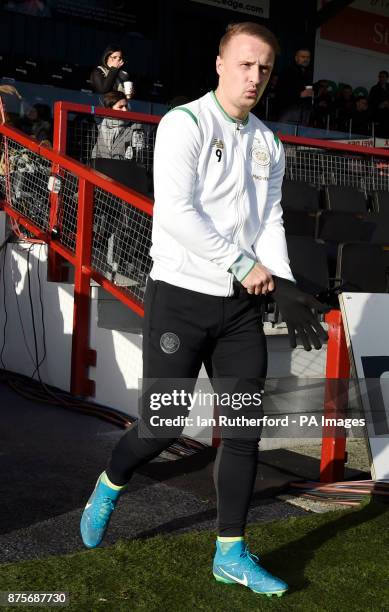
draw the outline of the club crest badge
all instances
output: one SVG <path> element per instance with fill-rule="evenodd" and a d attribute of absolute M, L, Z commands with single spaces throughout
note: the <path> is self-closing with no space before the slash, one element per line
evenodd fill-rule
<path fill-rule="evenodd" d="M 254 162 L 258 165 L 262 167 L 267 167 L 270 163 L 270 157 L 268 151 L 262 146 L 255 144 L 251 150 L 251 156 Z"/>
<path fill-rule="evenodd" d="M 171 354 L 175 353 L 179 349 L 180 345 L 180 339 L 175 333 L 171 332 L 166 332 L 161 335 L 160 342 L 160 347 L 164 353 Z"/>

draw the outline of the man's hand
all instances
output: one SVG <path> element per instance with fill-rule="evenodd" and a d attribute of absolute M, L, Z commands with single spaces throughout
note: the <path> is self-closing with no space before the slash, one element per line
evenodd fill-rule
<path fill-rule="evenodd" d="M 303 89 L 300 94 L 300 98 L 306 98 L 310 97 L 312 98 L 314 94 L 313 89 Z"/>
<path fill-rule="evenodd" d="M 266 295 L 270 291 L 274 291 L 274 284 L 272 276 L 269 271 L 265 267 L 258 263 L 256 263 L 251 270 L 247 276 L 243 279 L 242 284 L 247 290 L 248 294 L 262 295 Z"/>
<path fill-rule="evenodd" d="M 0 85 L 0 94 L 2 93 L 12 95 L 16 95 L 20 100 L 22 97 L 18 91 L 14 86 L 10 85 Z"/>
<path fill-rule="evenodd" d="M 274 277 L 275 287 L 274 291 L 272 295 L 280 310 L 284 320 L 287 325 L 291 348 L 296 348 L 296 331 L 303 344 L 305 350 L 310 351 L 312 346 L 316 349 L 320 349 L 323 342 L 328 339 L 327 334 L 312 312 L 312 308 L 322 313 L 331 310 L 329 306 L 320 302 L 310 295 L 298 289 L 293 282 L 283 278 L 278 277 Z"/>

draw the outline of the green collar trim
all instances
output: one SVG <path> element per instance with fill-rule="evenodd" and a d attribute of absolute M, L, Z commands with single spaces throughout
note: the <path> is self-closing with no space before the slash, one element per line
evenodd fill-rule
<path fill-rule="evenodd" d="M 218 100 L 214 91 L 211 91 L 211 95 L 214 101 L 215 102 L 219 109 L 227 120 L 233 123 L 242 123 L 242 125 L 246 126 L 249 120 L 249 114 L 246 119 L 242 121 L 237 120 L 229 115 L 224 109 Z"/>

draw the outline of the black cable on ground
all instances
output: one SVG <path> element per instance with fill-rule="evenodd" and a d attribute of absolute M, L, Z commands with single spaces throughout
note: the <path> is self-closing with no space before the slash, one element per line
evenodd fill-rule
<path fill-rule="evenodd" d="M 29 356 L 33 364 L 35 365 L 33 356 L 27 340 L 26 332 L 20 307 L 18 295 L 16 289 L 16 284 L 14 281 L 13 272 L 12 259 L 11 261 L 11 276 L 13 283 L 14 292 L 19 320 L 22 332 L 24 343 Z"/>
<path fill-rule="evenodd" d="M 28 294 L 30 306 L 32 325 L 34 342 L 35 356 L 35 361 L 37 374 L 40 382 L 42 382 L 39 369 L 39 362 L 38 347 L 36 330 L 35 321 L 34 311 L 32 298 L 31 285 L 30 262 L 30 256 L 33 245 L 31 245 L 27 252 L 27 270 L 28 290 Z"/>
<path fill-rule="evenodd" d="M 43 355 L 32 375 L 32 379 L 34 377 L 35 373 L 44 362 L 47 354 L 46 341 L 46 332 L 44 318 L 44 312 L 42 296 L 42 288 L 40 276 L 41 250 L 43 245 L 41 245 L 39 251 L 37 266 L 37 275 L 39 291 L 39 298 L 41 310 L 42 339 L 43 347 Z"/>

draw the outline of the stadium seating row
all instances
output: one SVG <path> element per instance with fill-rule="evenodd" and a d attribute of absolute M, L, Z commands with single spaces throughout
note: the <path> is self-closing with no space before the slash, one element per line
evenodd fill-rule
<path fill-rule="evenodd" d="M 307 236 L 320 240 L 337 244 L 347 242 L 365 242 L 373 244 L 389 245 L 389 191 L 378 191 L 368 194 L 351 187 L 333 185 L 327 186 L 320 190 L 313 186 L 302 182 L 284 181 L 283 188 L 282 204 L 284 211 L 284 221 L 286 233 L 293 235 Z"/>
<path fill-rule="evenodd" d="M 388 291 L 388 271 L 383 250 L 380 245 L 361 243 L 344 243 L 338 245 L 337 252 L 335 277 L 330 276 L 326 246 L 324 242 L 319 242 L 312 238 L 299 236 L 287 235 L 288 250 L 292 271 L 299 286 L 310 294 L 319 296 L 324 300 L 328 299 L 327 295 L 330 291 L 335 295 L 342 291 L 352 292 L 357 291 L 372 293 L 378 292 L 383 293 Z"/>

